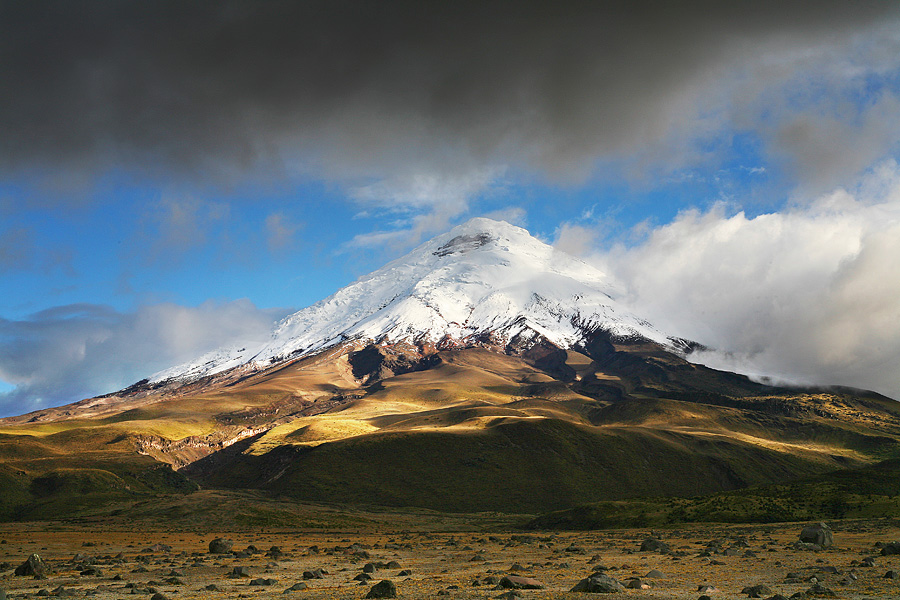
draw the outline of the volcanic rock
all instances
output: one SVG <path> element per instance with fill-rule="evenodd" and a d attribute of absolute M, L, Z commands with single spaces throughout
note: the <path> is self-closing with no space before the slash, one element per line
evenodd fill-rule
<path fill-rule="evenodd" d="M 397 592 L 395 584 L 389 580 L 383 580 L 372 587 L 364 598 L 368 599 L 372 598 L 376 599 L 385 598 L 397 598 Z"/>
<path fill-rule="evenodd" d="M 499 584 L 500 587 L 508 589 L 542 589 L 546 586 L 537 580 L 532 578 L 513 575 L 509 575 L 500 579 Z"/>
<path fill-rule="evenodd" d="M 595 572 L 588 577 L 578 582 L 570 591 L 573 592 L 599 593 L 616 593 L 624 590 L 624 586 L 617 580 L 603 573 Z"/>
<path fill-rule="evenodd" d="M 209 542 L 209 554 L 227 554 L 231 552 L 234 543 L 231 539 L 217 538 Z"/>
<path fill-rule="evenodd" d="M 811 525 L 803 528 L 799 537 L 799 541 L 805 543 L 818 545 L 822 548 L 830 547 L 833 543 L 833 531 L 824 523 L 820 523 L 816 525 Z"/>
<path fill-rule="evenodd" d="M 17 576 L 25 576 L 44 577 L 48 570 L 47 566 L 41 557 L 37 554 L 31 554 L 20 566 L 15 569 L 14 574 Z"/>

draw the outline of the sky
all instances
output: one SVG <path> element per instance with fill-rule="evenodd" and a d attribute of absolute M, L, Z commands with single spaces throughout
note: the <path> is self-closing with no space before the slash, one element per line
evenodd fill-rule
<path fill-rule="evenodd" d="M 716 2 L 453 2 L 34 1 L 0 3 L 0 415 L 19 414 L 113 391 L 235 340 L 265 340 L 275 321 L 330 294 L 432 236 L 477 215 L 506 220 L 604 269 L 635 310 L 664 330 L 709 345 L 705 363 L 787 383 L 858 386 L 900 399 L 900 81 L 900 3 L 878 1 Z"/>

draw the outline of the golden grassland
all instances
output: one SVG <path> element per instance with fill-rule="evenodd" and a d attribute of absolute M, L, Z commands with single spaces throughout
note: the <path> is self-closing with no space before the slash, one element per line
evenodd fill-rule
<path fill-rule="evenodd" d="M 661 521 L 698 518 L 708 512 L 691 498 L 741 489 L 787 483 L 842 470 L 854 471 L 900 457 L 900 412 L 895 401 L 855 392 L 766 388 L 738 376 L 701 368 L 646 344 L 614 348 L 598 358 L 574 351 L 561 352 L 556 363 L 541 363 L 481 348 L 442 352 L 427 368 L 394 374 L 383 365 L 376 373 L 356 373 L 351 349 L 336 349 L 248 376 L 238 373 L 186 386 L 87 401 L 34 415 L 0 421 L 0 518 L 41 519 L 55 514 L 78 515 L 93 506 L 140 501 L 144 496 L 171 495 L 171 502 L 198 489 L 257 493 L 255 502 L 289 501 L 413 507 L 451 512 L 487 511 L 535 514 L 595 502 L 627 503 L 626 517 L 633 518 L 635 501 L 680 496 L 684 506 L 643 511 Z M 806 513 L 785 512 L 791 503 L 785 499 L 769 512 L 779 519 L 838 515 L 833 509 L 810 508 Z M 875 494 L 888 500 L 870 503 L 890 515 L 895 510 L 888 494 L 865 483 L 857 495 Z M 754 521 L 771 500 L 760 501 L 737 512 Z M 849 504 L 851 513 L 859 503 L 837 499 L 829 505 Z"/>

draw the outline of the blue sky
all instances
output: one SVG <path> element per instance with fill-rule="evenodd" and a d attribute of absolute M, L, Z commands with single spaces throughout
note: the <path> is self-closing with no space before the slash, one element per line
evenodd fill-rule
<path fill-rule="evenodd" d="M 258 307 L 304 308 L 393 258 L 431 234 L 441 233 L 443 225 L 424 231 L 422 235 L 402 235 L 389 245 L 354 246 L 354 238 L 378 231 L 401 231 L 416 212 L 368 211 L 325 181 L 303 181 L 277 192 L 193 192 L 176 196 L 150 184 L 124 183 L 96 192 L 96 198 L 73 207 L 38 198 L 36 191 L 8 191 L 6 199 L 17 208 L 7 207 L 3 233 L 18 247 L 15 263 L 8 265 L 3 275 L 5 293 L 0 300 L 0 313 L 7 319 L 22 319 L 55 306 L 85 303 L 103 304 L 124 312 L 149 303 L 167 302 L 188 305 L 248 298 Z M 605 180 L 560 184 L 505 178 L 492 182 L 490 190 L 467 198 L 467 208 L 445 222 L 447 227 L 473 216 L 486 214 L 515 221 L 547 241 L 554 240 L 561 222 L 603 223 L 606 241 L 628 238 L 628 232 L 641 222 L 669 223 L 684 206 L 708 207 L 727 193 L 750 197 L 755 187 L 768 184 L 768 174 L 740 165 L 714 170 L 717 181 L 698 181 L 701 171 L 686 171 L 654 186 Z M 772 207 L 752 201 L 746 208 L 754 213 Z M 736 154 L 734 160 L 755 158 Z"/>
<path fill-rule="evenodd" d="M 709 364 L 804 383 L 856 385 L 900 397 L 900 379 L 884 368 L 900 357 L 900 314 L 893 279 L 900 281 L 897 163 L 900 139 L 900 17 L 894 3 L 682 3 L 677 10 L 634 4 L 575 3 L 549 12 L 501 2 L 430 6 L 425 3 L 226 3 L 188 8 L 179 3 L 38 2 L 0 7 L 0 77 L 5 86 L 0 107 L 0 414 L 15 414 L 112 391 L 234 339 L 263 337 L 274 320 L 324 297 L 430 237 L 472 217 L 486 215 L 520 224 L 544 240 L 604 267 L 635 307 L 670 330 L 722 349 Z"/>

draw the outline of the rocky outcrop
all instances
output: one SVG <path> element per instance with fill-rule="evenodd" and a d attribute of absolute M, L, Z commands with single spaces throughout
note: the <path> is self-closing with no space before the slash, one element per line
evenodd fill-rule
<path fill-rule="evenodd" d="M 362 384 L 370 384 L 382 379 L 411 372 L 420 371 L 433 367 L 441 362 L 437 354 L 427 348 L 408 344 L 396 344 L 390 347 L 384 347 L 373 344 L 369 344 L 360 350 L 351 352 L 346 356 L 352 371 L 353 377 Z"/>
<path fill-rule="evenodd" d="M 14 574 L 17 576 L 32 576 L 37 578 L 44 577 L 49 570 L 46 564 L 38 554 L 31 554 L 26 561 L 25 561 L 15 569 Z"/>
<path fill-rule="evenodd" d="M 205 436 L 190 436 L 177 440 L 172 440 L 154 435 L 137 435 L 132 438 L 135 445 L 135 450 L 140 454 L 150 456 L 161 462 L 171 464 L 173 468 L 178 469 L 183 467 L 230 446 L 239 441 L 269 430 L 274 424 L 262 427 L 254 428 L 233 428 L 229 431 L 218 431 Z"/>

